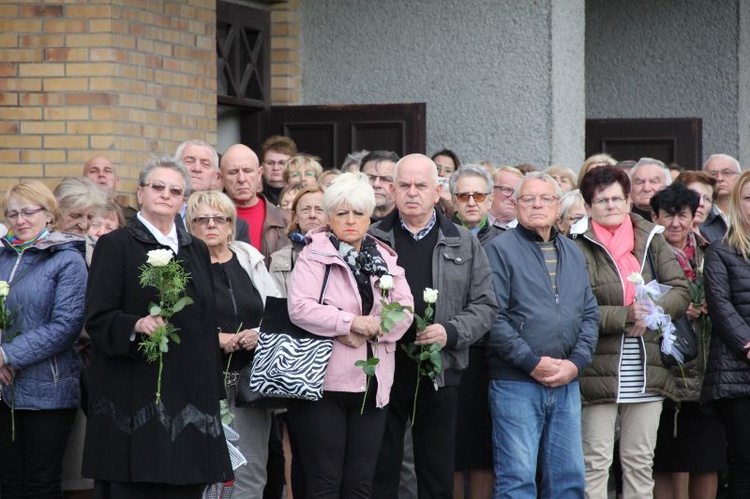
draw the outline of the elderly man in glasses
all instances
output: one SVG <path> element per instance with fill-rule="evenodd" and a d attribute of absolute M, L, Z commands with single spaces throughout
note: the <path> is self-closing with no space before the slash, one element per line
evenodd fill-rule
<path fill-rule="evenodd" d="M 489 220 L 492 225 L 502 230 L 514 227 L 516 223 L 516 208 L 515 199 L 513 195 L 516 187 L 523 175 L 523 173 L 514 167 L 502 166 L 496 169 L 493 176 L 494 183 L 493 186 L 493 201 L 489 210 Z"/>
<path fill-rule="evenodd" d="M 491 270 L 494 291 L 500 310 L 489 334 L 490 408 L 492 418 L 495 471 L 494 498 L 532 498 L 541 497 L 579 498 L 584 496 L 585 477 L 581 435 L 581 407 L 578 374 L 592 359 L 598 335 L 599 310 L 588 280 L 585 260 L 575 244 L 554 228 L 559 215 L 561 188 L 547 173 L 533 172 L 525 175 L 516 188 L 517 227 L 500 235 L 485 246 Z M 541 495 L 536 489 L 537 462 L 542 466 Z"/>
<path fill-rule="evenodd" d="M 700 227 L 700 231 L 710 243 L 723 239 L 728 227 L 726 217 L 728 213 L 731 190 L 736 183 L 741 172 L 740 164 L 737 159 L 726 154 L 715 154 L 710 156 L 704 164 L 703 170 L 716 180 L 715 201 L 705 221 Z"/>

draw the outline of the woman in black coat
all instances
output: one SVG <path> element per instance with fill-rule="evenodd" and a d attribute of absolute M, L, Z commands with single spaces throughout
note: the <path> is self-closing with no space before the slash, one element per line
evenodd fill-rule
<path fill-rule="evenodd" d="M 720 417 L 725 426 L 728 445 L 727 450 L 727 461 L 729 473 L 729 497 L 750 497 L 750 426 L 747 422 L 750 414 L 750 299 L 750 221 L 750 172 L 745 171 L 740 177 L 731 192 L 730 205 L 730 228 L 724 240 L 711 245 L 706 252 L 704 262 L 704 272 L 706 299 L 709 315 L 713 325 L 708 364 L 705 375 L 701 397 L 703 401 L 714 401 Z"/>
<path fill-rule="evenodd" d="M 231 480 L 232 473 L 219 413 L 219 400 L 223 397 L 219 345 L 216 339 L 217 322 L 208 251 L 203 243 L 190 235 L 174 220 L 183 205 L 189 180 L 186 168 L 166 157 L 151 160 L 140 174 L 137 193 L 141 211 L 128 225 L 100 238 L 96 246 L 90 271 L 87 294 L 86 327 L 91 337 L 90 400 L 83 468 L 83 475 L 95 479 L 95 498 L 100 499 L 139 498 L 199 498 L 204 484 Z M 170 318 L 170 322 L 179 328 L 179 344 L 170 341 L 168 353 L 164 353 L 160 403 L 155 400 L 159 362 L 147 363 L 138 347 L 141 340 L 153 332 L 164 319 L 148 314 L 149 302 L 158 302 L 157 289 L 140 287 L 139 278 L 149 250 L 170 248 L 190 276 L 185 292 L 194 302 Z"/>

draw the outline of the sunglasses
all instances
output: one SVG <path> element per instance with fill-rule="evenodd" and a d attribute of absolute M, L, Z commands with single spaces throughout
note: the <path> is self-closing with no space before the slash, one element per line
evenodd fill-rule
<path fill-rule="evenodd" d="M 158 193 L 164 192 L 167 187 L 164 183 L 153 181 L 155 182 L 144 183 L 143 186 L 148 186 L 154 191 Z M 174 186 L 170 186 L 168 189 L 171 196 L 176 197 L 181 197 L 184 193 L 184 189 L 180 187 Z"/>
<path fill-rule="evenodd" d="M 479 192 L 475 193 L 464 193 L 456 194 L 455 196 L 458 201 L 464 203 L 469 201 L 469 198 L 472 198 L 478 203 L 484 202 L 488 195 L 488 193 L 482 193 Z"/>
<path fill-rule="evenodd" d="M 192 221 L 193 223 L 201 225 L 206 225 L 212 220 L 217 225 L 223 225 L 231 221 L 232 217 L 219 215 L 220 216 L 202 216 L 193 218 Z"/>

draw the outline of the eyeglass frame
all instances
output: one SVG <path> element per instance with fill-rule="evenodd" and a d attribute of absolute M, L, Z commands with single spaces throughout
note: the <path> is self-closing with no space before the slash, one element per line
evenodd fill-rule
<path fill-rule="evenodd" d="M 167 186 L 166 184 L 159 182 L 155 184 L 155 180 L 150 182 L 146 182 L 141 185 L 143 187 L 150 187 L 154 192 L 159 193 L 164 192 L 165 189 L 167 189 L 172 197 L 183 197 L 185 194 L 185 188 L 174 186 Z"/>

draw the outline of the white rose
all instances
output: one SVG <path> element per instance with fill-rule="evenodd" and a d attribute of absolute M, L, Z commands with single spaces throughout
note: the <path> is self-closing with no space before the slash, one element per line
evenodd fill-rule
<path fill-rule="evenodd" d="M 640 273 L 634 272 L 627 277 L 628 281 L 635 284 L 644 284 L 644 282 L 643 278 Z"/>
<path fill-rule="evenodd" d="M 161 267 L 165 266 L 172 260 L 173 256 L 173 252 L 168 249 L 158 249 L 147 252 L 147 257 L 148 255 L 147 263 L 152 266 L 157 267 Z"/>
<path fill-rule="evenodd" d="M 379 288 L 384 291 L 390 290 L 393 287 L 394 281 L 392 276 L 388 274 L 384 274 L 386 275 L 381 276 L 379 283 Z"/>
<path fill-rule="evenodd" d="M 0 297 L 7 297 L 9 293 L 9 284 L 5 281 L 0 281 Z"/>
<path fill-rule="evenodd" d="M 438 296 L 439 291 L 436 289 L 429 288 L 425 288 L 423 294 L 423 298 L 426 304 L 432 304 L 436 303 Z"/>

